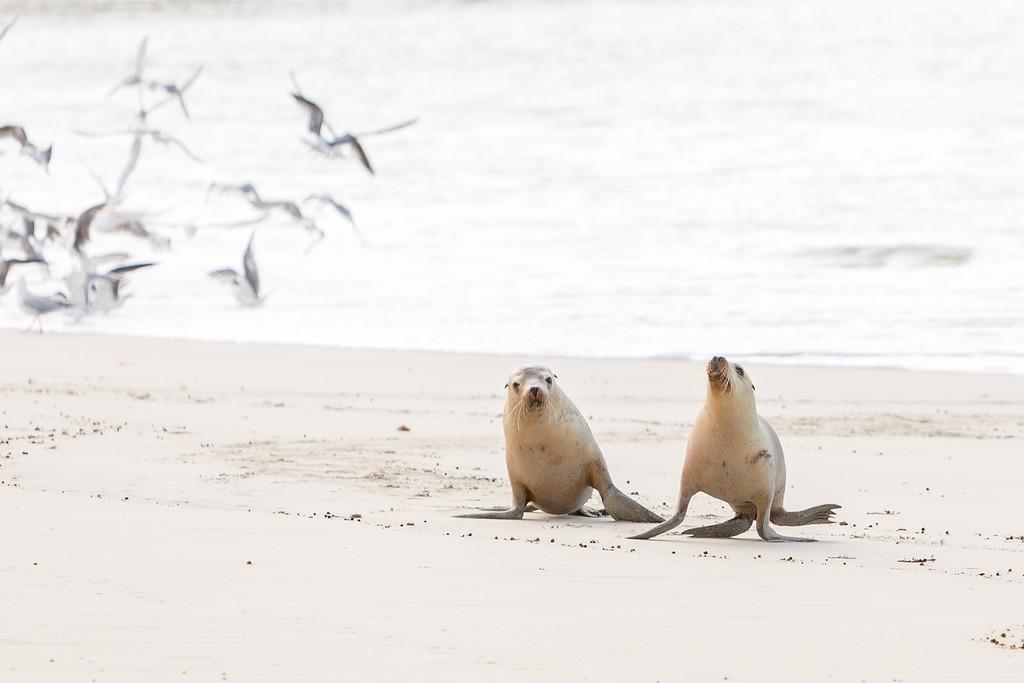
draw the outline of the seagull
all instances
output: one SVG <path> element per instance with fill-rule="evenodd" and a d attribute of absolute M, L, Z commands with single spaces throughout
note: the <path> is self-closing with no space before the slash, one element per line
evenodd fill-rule
<path fill-rule="evenodd" d="M 328 205 L 335 209 L 341 216 L 349 222 L 356 236 L 362 244 L 366 243 L 354 220 L 354 218 L 350 210 L 331 196 L 327 194 L 311 194 L 303 200 L 304 203 L 314 201 L 324 205 Z"/>
<path fill-rule="evenodd" d="M 376 174 L 359 140 L 353 134 L 347 133 L 329 140 L 321 137 L 313 141 L 305 141 L 311 148 L 329 158 L 344 158 L 345 154 L 341 151 L 347 146 L 351 149 L 357 159 L 372 176 Z"/>
<path fill-rule="evenodd" d="M 26 331 L 30 331 L 38 321 L 40 334 L 42 332 L 42 316 L 58 310 L 70 308 L 71 304 L 61 295 L 46 297 L 32 293 L 27 289 L 25 278 L 21 277 L 18 283 L 18 299 L 19 307 L 26 313 L 34 317 Z"/>
<path fill-rule="evenodd" d="M 141 86 L 147 46 L 148 41 L 148 37 L 144 37 L 140 43 L 136 55 L 135 70 L 116 85 L 107 93 L 108 97 L 112 95 L 122 87 Z"/>
<path fill-rule="evenodd" d="M 0 255 L 0 295 L 4 294 L 11 288 L 11 284 L 6 282 L 12 266 L 33 263 L 43 263 L 40 259 L 35 258 L 19 259 L 5 259 Z"/>
<path fill-rule="evenodd" d="M 162 90 L 168 94 L 167 98 L 153 106 L 149 111 L 153 111 L 172 99 L 176 99 L 179 103 L 182 110 L 186 118 L 190 120 L 190 116 L 184 100 L 184 94 L 199 76 L 203 70 L 203 66 L 199 66 L 193 74 L 180 86 L 173 82 L 148 81 L 147 85 L 150 90 Z"/>
<path fill-rule="evenodd" d="M 372 176 L 375 172 L 359 139 L 397 131 L 415 124 L 419 120 L 414 118 L 384 128 L 356 134 L 348 133 L 328 139 L 319 137 L 312 141 L 306 140 L 306 144 L 315 151 L 329 158 L 342 158 L 346 156 L 343 150 L 348 148 L 353 152 L 355 157 L 367 170 Z"/>
<path fill-rule="evenodd" d="M 117 212 L 110 215 L 109 219 L 103 221 L 100 229 L 106 233 L 121 232 L 148 241 L 153 248 L 160 250 L 165 250 L 169 248 L 171 243 L 170 239 L 154 232 L 147 228 L 145 224 L 138 214 L 130 214 Z"/>
<path fill-rule="evenodd" d="M 91 258 L 79 251 L 78 254 L 82 267 L 73 271 L 64 279 L 69 289 L 71 303 L 84 315 L 99 311 L 107 311 L 120 307 L 131 295 L 122 293 L 122 287 L 125 283 L 127 274 L 131 272 L 156 265 L 153 261 L 121 265 L 100 273 L 95 270 L 98 263 L 111 257 L 116 258 L 126 257 L 126 254 L 114 254 Z"/>
<path fill-rule="evenodd" d="M 74 217 L 63 215 L 53 215 L 31 210 L 24 206 L 17 204 L 8 197 L 2 203 L 22 217 L 29 237 L 35 238 L 35 226 L 37 221 L 44 221 L 48 229 L 43 239 L 52 239 L 60 235 L 61 230 L 74 222 Z"/>
<path fill-rule="evenodd" d="M 226 185 L 212 182 L 207 191 L 216 190 L 241 194 L 251 206 L 264 212 L 263 216 L 260 220 L 266 219 L 271 211 L 279 210 L 317 236 L 314 244 L 324 237 L 324 233 L 311 218 L 305 215 L 297 203 L 291 200 L 264 200 L 250 182 L 239 185 Z"/>
<path fill-rule="evenodd" d="M 15 125 L 5 125 L 0 127 L 0 139 L 10 137 L 19 143 L 21 153 L 30 157 L 48 173 L 48 168 L 52 155 L 52 145 L 42 150 L 30 141 L 23 127 Z"/>
<path fill-rule="evenodd" d="M 243 306 L 256 306 L 262 304 L 265 299 L 260 293 L 260 284 L 258 271 L 252 249 L 252 245 L 255 234 L 253 231 L 243 256 L 243 274 L 241 275 L 233 269 L 227 268 L 212 271 L 209 275 L 214 278 L 231 284 L 236 298 Z"/>
<path fill-rule="evenodd" d="M 308 115 L 307 130 L 314 135 L 314 140 L 303 141 L 314 150 L 330 158 L 344 158 L 346 155 L 343 150 L 348 149 L 371 175 L 376 174 L 361 143 L 360 138 L 394 132 L 415 124 L 416 118 L 383 128 L 358 134 L 348 133 L 338 136 L 325 119 L 322 108 L 303 94 L 293 72 L 288 72 L 296 90 L 290 94 Z M 322 132 L 325 127 L 330 135 L 329 139 L 323 136 Z"/>
<path fill-rule="evenodd" d="M 159 144 L 176 146 L 184 152 L 188 157 L 197 162 L 204 163 L 202 159 L 197 156 L 179 139 L 159 128 L 142 126 L 138 128 L 103 131 L 84 131 L 78 130 L 72 131 L 77 135 L 89 137 L 101 137 L 121 135 L 132 136 L 137 138 L 146 137 Z"/>

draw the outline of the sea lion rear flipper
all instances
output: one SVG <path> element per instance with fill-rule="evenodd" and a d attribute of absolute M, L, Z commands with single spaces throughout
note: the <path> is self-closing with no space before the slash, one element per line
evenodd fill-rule
<path fill-rule="evenodd" d="M 787 511 L 783 509 L 772 510 L 770 517 L 771 523 L 782 526 L 799 526 L 811 524 L 833 524 L 832 516 L 835 510 L 842 507 L 834 504 L 825 504 L 799 511 Z"/>
<path fill-rule="evenodd" d="M 605 509 L 616 521 L 645 522 L 662 522 L 663 518 L 644 507 L 621 492 L 613 485 L 609 485 L 601 494 Z"/>
<path fill-rule="evenodd" d="M 774 492 L 769 494 L 766 504 L 758 506 L 757 513 L 756 527 L 759 535 L 763 540 L 770 542 L 780 542 L 784 541 L 799 542 L 814 542 L 818 539 L 810 538 L 781 536 L 769 526 L 769 518 L 771 517 L 772 503 L 774 496 Z"/>
<path fill-rule="evenodd" d="M 730 538 L 740 534 L 748 530 L 754 522 L 753 518 L 745 516 L 737 516 L 727 521 L 717 524 L 688 529 L 681 533 L 697 538 Z"/>

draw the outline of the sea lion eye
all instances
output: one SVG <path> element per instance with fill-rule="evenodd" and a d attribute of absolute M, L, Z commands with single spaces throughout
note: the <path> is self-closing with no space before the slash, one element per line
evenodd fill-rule
<path fill-rule="evenodd" d="M 546 381 L 547 385 L 550 386 L 552 385 L 552 379 L 551 377 L 547 377 L 545 381 Z"/>
<path fill-rule="evenodd" d="M 513 389 L 518 390 L 520 386 L 521 385 L 517 382 L 516 382 L 514 383 L 513 384 Z"/>
<path fill-rule="evenodd" d="M 736 365 L 735 367 L 736 371 L 739 376 L 743 377 L 745 376 L 745 372 L 742 366 Z"/>

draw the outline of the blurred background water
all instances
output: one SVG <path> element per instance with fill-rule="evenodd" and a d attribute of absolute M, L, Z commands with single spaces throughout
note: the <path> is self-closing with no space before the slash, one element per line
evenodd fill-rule
<path fill-rule="evenodd" d="M 1010 0 L 823 1 L 551 2 L 538 1 L 164 2 L 0 1 L 0 24 L 21 11 L 19 22 L 0 44 L 0 123 L 22 123 L 35 141 L 55 144 L 50 175 L 0 140 L 0 194 L 39 211 L 78 213 L 103 198 L 85 163 L 113 185 L 132 139 L 80 137 L 71 131 L 128 128 L 137 106 L 132 90 L 104 96 L 132 67 L 137 43 L 149 36 L 148 76 L 181 81 L 201 63 L 205 70 L 187 95 L 192 121 L 170 106 L 153 115 L 153 123 L 179 137 L 206 162 L 199 165 L 173 149 L 147 144 L 124 203 L 173 240 L 164 252 L 125 237 L 96 235 L 94 251 L 125 248 L 160 265 L 131 278 L 132 298 L 119 310 L 79 320 L 50 316 L 47 330 L 360 347 L 627 357 L 725 354 L 758 360 L 1024 372 L 1024 45 L 1014 29 L 1024 22 L 1024 5 Z M 344 222 L 325 211 L 319 218 L 328 236 L 310 252 L 303 229 L 282 219 L 258 225 L 255 249 L 268 299 L 260 309 L 240 309 L 228 291 L 205 275 L 212 268 L 238 265 L 251 229 L 204 226 L 253 215 L 237 197 L 205 195 L 209 182 L 253 182 L 265 198 L 297 198 L 328 191 L 351 208 L 368 244 L 361 245 Z M 305 117 L 289 96 L 289 68 L 336 128 L 359 131 L 417 116 L 418 125 L 365 143 L 378 174 L 373 178 L 355 163 L 319 158 L 301 143 Z M 12 291 L 0 298 L 0 327 L 25 328 L 28 323 Z M 52 278 L 25 270 L 39 292 L 59 289 L 60 266 Z"/>

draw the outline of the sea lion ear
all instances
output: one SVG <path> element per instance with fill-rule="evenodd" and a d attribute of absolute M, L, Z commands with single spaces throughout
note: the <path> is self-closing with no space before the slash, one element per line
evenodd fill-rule
<path fill-rule="evenodd" d="M 509 385 L 507 383 L 504 385 L 504 389 L 506 389 L 507 390 Z"/>
<path fill-rule="evenodd" d="M 558 377 L 558 375 L 554 373 L 552 373 L 555 378 L 557 379 Z"/>

